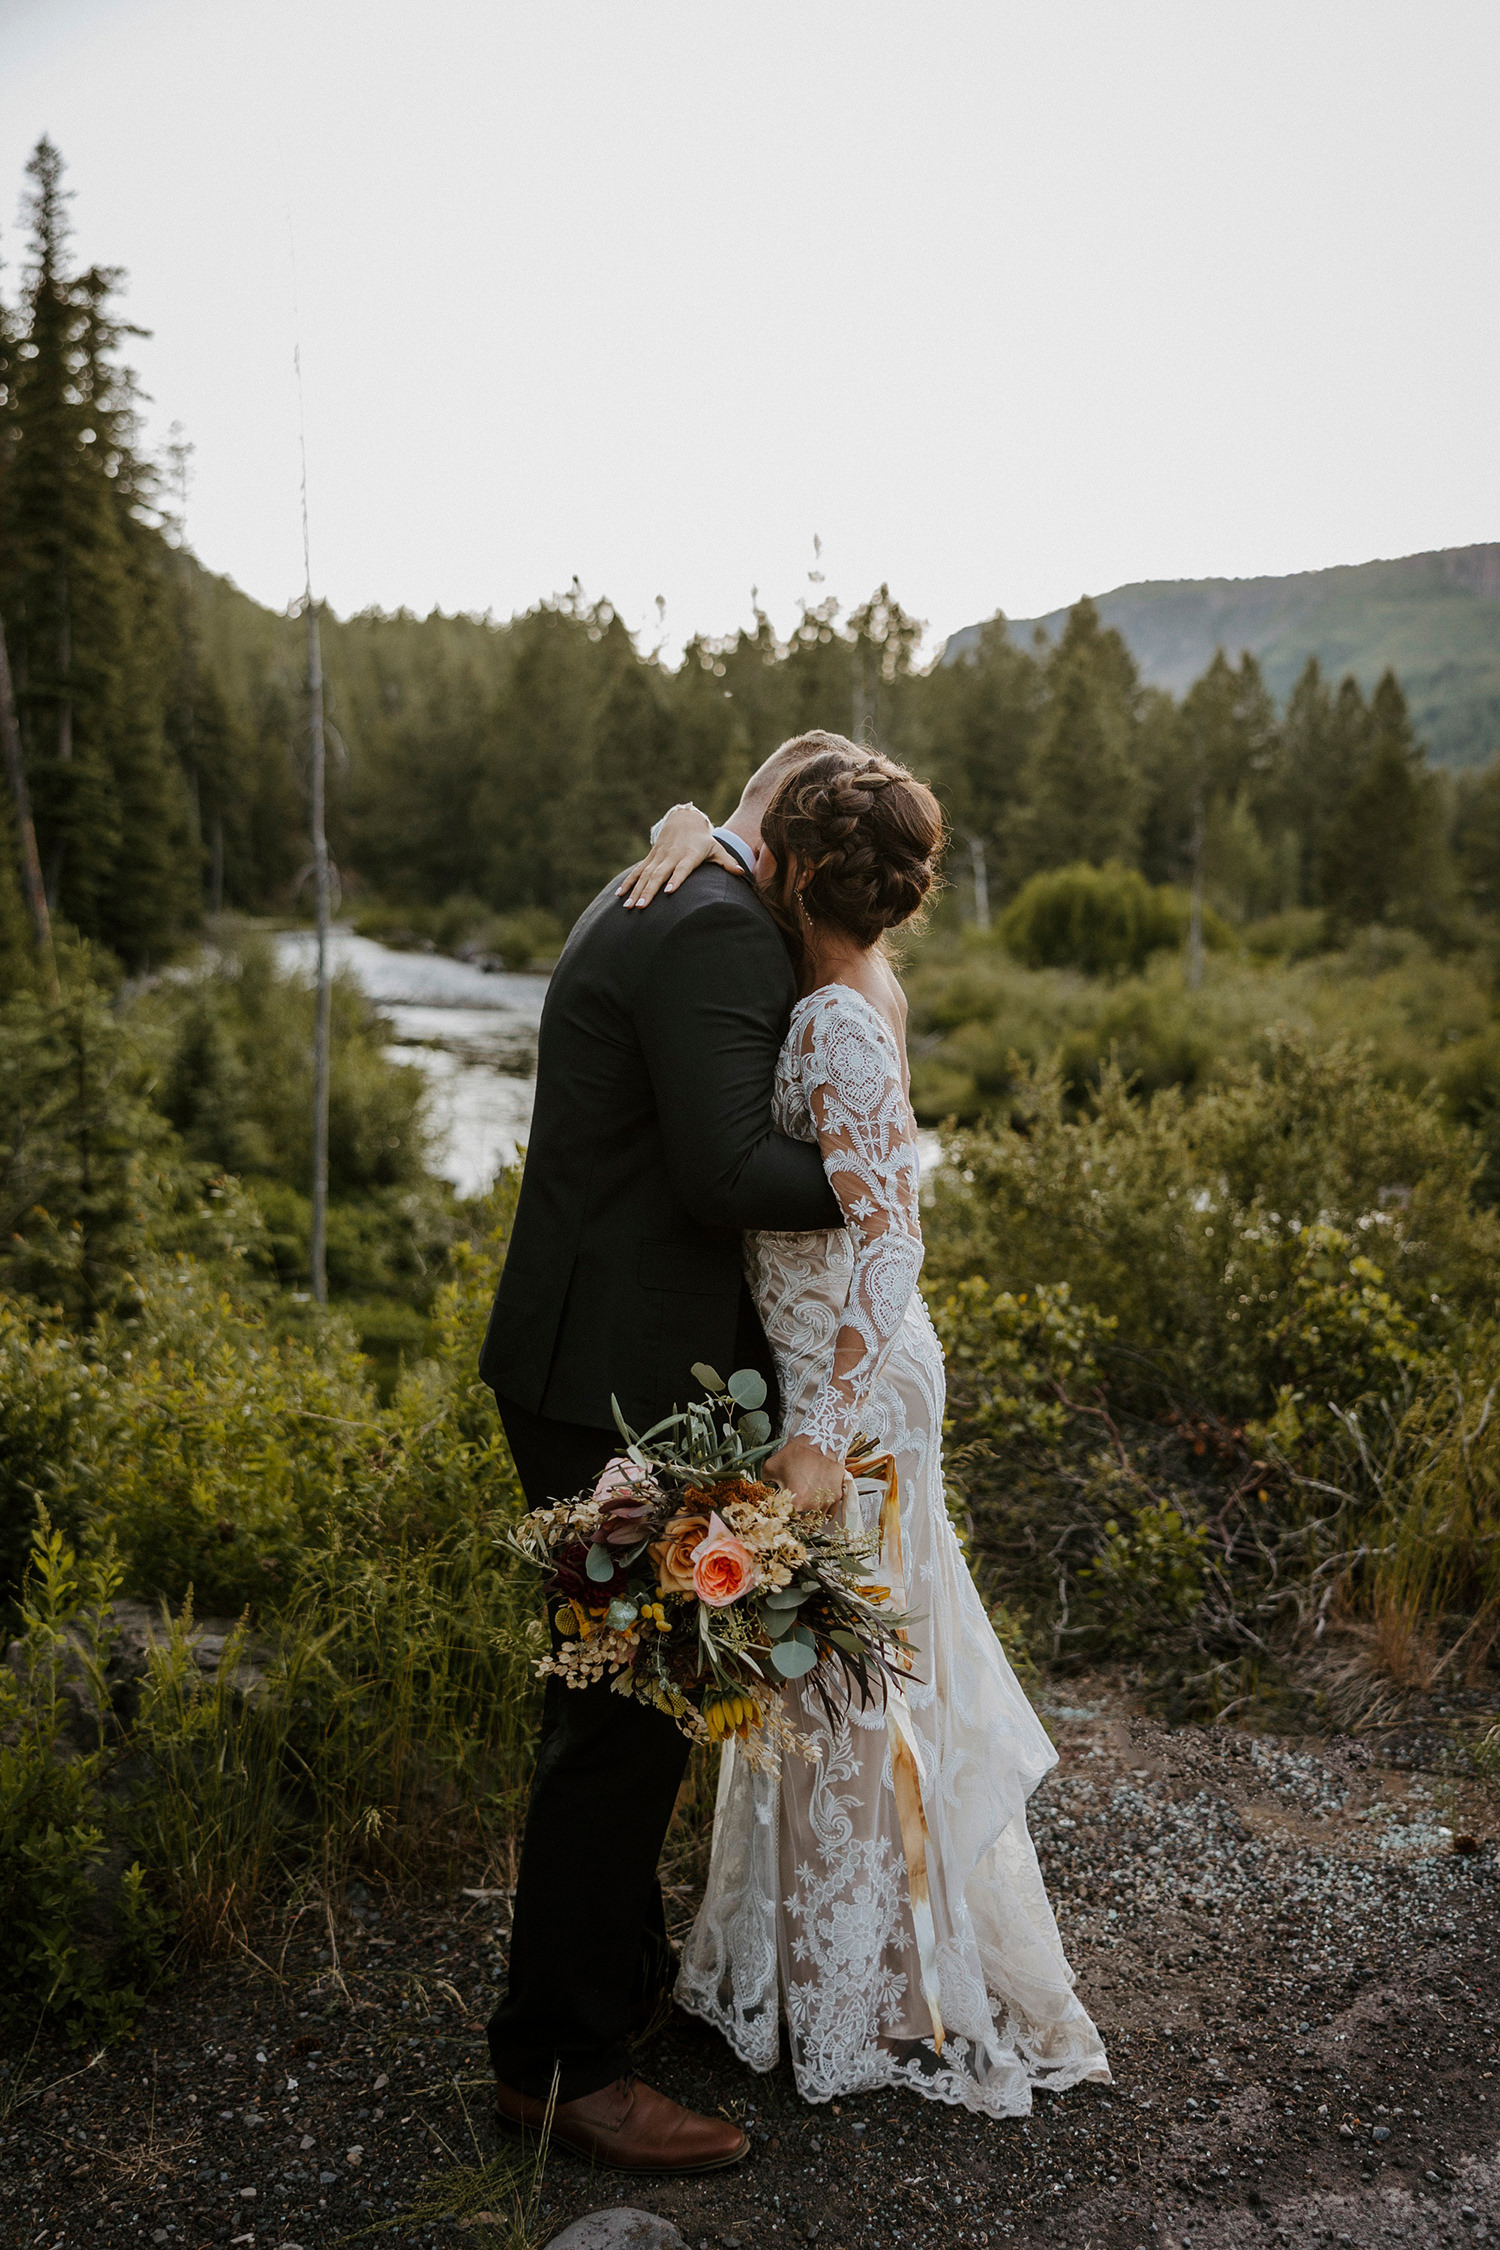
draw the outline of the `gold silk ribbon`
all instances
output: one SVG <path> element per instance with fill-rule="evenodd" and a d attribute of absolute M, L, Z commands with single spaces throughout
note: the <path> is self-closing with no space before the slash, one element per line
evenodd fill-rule
<path fill-rule="evenodd" d="M 888 1687 L 886 1712 L 894 1791 L 907 1870 L 910 1905 L 919 1961 L 920 1988 L 930 2015 L 935 2051 L 941 2056 L 946 2032 L 941 2014 L 936 1939 L 928 1875 L 929 1832 L 922 1800 L 918 1745 L 909 1701 L 899 1676 Z M 903 1614 L 907 1606 L 896 1461 L 889 1455 L 870 1456 L 851 1454 L 844 1492 L 844 1527 L 855 1536 L 864 1536 L 859 1488 L 868 1486 L 880 1495 L 878 1557 L 873 1578 L 886 1584 L 892 1609 Z M 910 1672 L 912 1657 L 903 1632 L 897 1657 L 901 1669 Z"/>

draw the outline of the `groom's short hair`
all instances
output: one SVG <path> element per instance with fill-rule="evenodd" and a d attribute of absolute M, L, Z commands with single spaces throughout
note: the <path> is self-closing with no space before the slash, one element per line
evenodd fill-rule
<path fill-rule="evenodd" d="M 857 763 L 867 755 L 849 738 L 826 730 L 816 729 L 789 739 L 778 746 L 747 781 L 746 786 L 760 775 L 765 774 L 764 793 L 768 802 L 789 774 L 816 757 L 832 753 Z"/>

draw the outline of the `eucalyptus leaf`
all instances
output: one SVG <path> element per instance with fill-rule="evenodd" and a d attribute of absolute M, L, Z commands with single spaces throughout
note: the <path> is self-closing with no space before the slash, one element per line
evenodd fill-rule
<path fill-rule="evenodd" d="M 800 1678 L 813 1669 L 817 1661 L 816 1648 L 795 1639 L 777 1642 L 770 1651 L 770 1661 L 784 1679 L 790 1680 Z"/>
<path fill-rule="evenodd" d="M 636 1622 L 639 1613 L 635 1603 L 622 1597 L 618 1597 L 612 1600 L 606 1613 L 606 1623 L 612 1630 L 623 1630 Z"/>
<path fill-rule="evenodd" d="M 763 1445 L 770 1435 L 771 1427 L 769 1418 L 763 1411 L 755 1410 L 742 1415 L 737 1424 L 737 1432 L 747 1446 Z"/>
<path fill-rule="evenodd" d="M 795 1612 L 790 1610 L 767 1610 L 762 1617 L 762 1628 L 769 1639 L 776 1640 L 790 1631 L 795 1622 Z"/>
<path fill-rule="evenodd" d="M 587 1577 L 597 1583 L 606 1583 L 614 1578 L 616 1566 L 615 1560 L 609 1549 L 601 1544 L 596 1543 L 589 1548 L 586 1564 Z"/>
<path fill-rule="evenodd" d="M 828 1637 L 836 1646 L 851 1656 L 858 1657 L 863 1654 L 861 1644 L 855 1636 L 845 1631 L 835 1628 L 830 1631 Z"/>
<path fill-rule="evenodd" d="M 726 1387 L 722 1379 L 714 1369 L 706 1363 L 699 1362 L 693 1364 L 690 1371 L 695 1379 L 708 1391 L 717 1395 L 722 1394 Z"/>
<path fill-rule="evenodd" d="M 771 1610 L 795 1610 L 806 1596 L 792 1585 L 785 1588 L 774 1590 L 765 1596 L 765 1607 Z"/>
<path fill-rule="evenodd" d="M 728 1380 L 727 1390 L 737 1404 L 748 1411 L 758 1410 L 764 1405 L 767 1395 L 767 1387 L 764 1377 L 755 1369 L 742 1369 L 733 1372 Z"/>
<path fill-rule="evenodd" d="M 798 1624 L 794 1629 L 792 1638 L 810 1649 L 816 1650 L 816 1638 L 811 1629 L 804 1624 Z"/>
<path fill-rule="evenodd" d="M 675 1409 L 672 1413 L 663 1418 L 642 1434 L 638 1442 L 644 1445 L 685 1419 L 684 1412 Z"/>

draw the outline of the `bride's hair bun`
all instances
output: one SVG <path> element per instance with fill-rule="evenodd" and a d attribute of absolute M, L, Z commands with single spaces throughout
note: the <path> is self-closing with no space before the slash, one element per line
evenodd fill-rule
<path fill-rule="evenodd" d="M 787 777 L 761 819 L 761 836 L 777 862 L 770 894 L 785 923 L 800 922 L 803 907 L 813 922 L 834 925 L 863 946 L 873 945 L 885 931 L 910 919 L 920 908 L 936 878 L 936 861 L 944 840 L 943 815 L 932 792 L 895 761 L 874 752 L 854 754 L 840 748 L 814 756 Z"/>

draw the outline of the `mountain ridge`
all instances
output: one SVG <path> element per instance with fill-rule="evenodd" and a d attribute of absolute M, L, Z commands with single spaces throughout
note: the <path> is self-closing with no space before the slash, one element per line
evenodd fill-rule
<path fill-rule="evenodd" d="M 1233 662 L 1247 649 L 1258 658 L 1272 693 L 1284 699 L 1310 655 L 1335 679 L 1351 671 L 1368 691 L 1387 667 L 1394 667 L 1407 693 L 1417 728 L 1435 762 L 1455 769 L 1477 766 L 1500 754 L 1500 541 L 1277 576 L 1136 582 L 1094 597 L 1103 622 L 1121 631 L 1147 683 L 1180 694 L 1223 647 Z M 1006 620 L 1013 635 L 1057 637 L 1068 613 L 1063 607 L 1039 618 Z M 959 661 L 983 629 L 975 624 L 948 637 L 942 662 Z"/>

